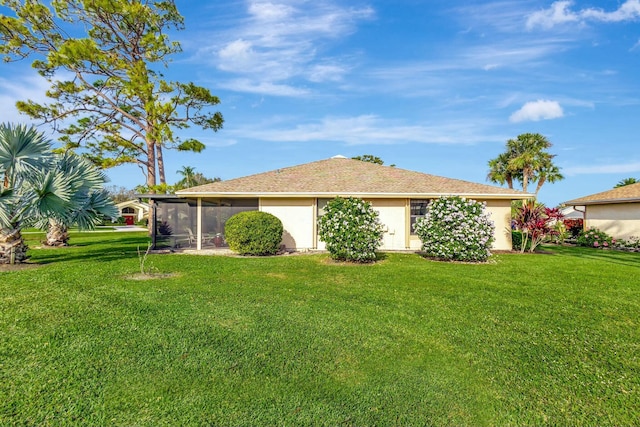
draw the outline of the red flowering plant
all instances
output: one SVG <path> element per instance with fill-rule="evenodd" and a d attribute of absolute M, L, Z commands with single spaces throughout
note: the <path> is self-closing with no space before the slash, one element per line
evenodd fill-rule
<path fill-rule="evenodd" d="M 564 224 L 567 231 L 570 233 L 571 237 L 576 238 L 583 230 L 584 226 L 584 222 L 582 218 L 576 219 L 568 218 L 563 220 Z"/>
<path fill-rule="evenodd" d="M 521 247 L 521 252 L 524 252 L 529 241 L 529 251 L 534 252 L 537 247 L 547 238 L 558 234 L 558 229 L 554 226 L 556 222 L 562 220 L 563 215 L 558 208 L 548 208 L 533 202 L 525 202 L 522 206 L 517 209 L 513 221 L 515 228 L 521 232 L 523 236 L 523 241 Z"/>

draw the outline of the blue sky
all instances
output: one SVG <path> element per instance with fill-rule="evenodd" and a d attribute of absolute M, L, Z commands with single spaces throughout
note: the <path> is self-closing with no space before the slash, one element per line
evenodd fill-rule
<path fill-rule="evenodd" d="M 171 36 L 182 44 L 183 53 L 175 57 L 164 75 L 173 80 L 192 81 L 208 88 L 223 101 L 218 107 L 225 117 L 225 127 L 217 133 L 205 133 L 195 128 L 180 131 L 183 138 L 197 137 L 208 146 L 201 154 L 166 152 L 168 182 L 179 180 L 176 171 L 187 164 L 207 176 L 228 179 L 327 158 L 339 154 L 349 157 L 370 153 L 397 167 L 482 183 L 486 182 L 487 162 L 502 152 L 507 140 L 525 132 L 542 133 L 554 144 L 551 150 L 566 179 L 558 183 L 544 185 L 538 199 L 551 207 L 566 200 L 612 188 L 619 181 L 628 177 L 640 178 L 640 76 L 640 0 L 560 1 L 354 0 L 180 1 L 176 2 L 185 19 L 186 29 Z M 0 103 L 4 121 L 27 122 L 12 107 L 17 99 L 43 100 L 46 83 L 25 63 L 0 64 Z M 130 188 L 145 181 L 140 168 L 128 165 L 108 171 L 113 184 Z"/>

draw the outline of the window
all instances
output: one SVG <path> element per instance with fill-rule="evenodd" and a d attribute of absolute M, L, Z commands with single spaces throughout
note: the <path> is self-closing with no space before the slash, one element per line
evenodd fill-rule
<path fill-rule="evenodd" d="M 418 218 L 423 217 L 426 213 L 427 207 L 431 201 L 428 199 L 411 199 L 410 204 L 410 232 L 413 236 L 416 234 L 414 230 L 414 225 Z"/>
<path fill-rule="evenodd" d="M 122 213 L 125 214 L 135 214 L 135 210 L 133 208 L 129 207 L 126 207 L 122 209 Z"/>

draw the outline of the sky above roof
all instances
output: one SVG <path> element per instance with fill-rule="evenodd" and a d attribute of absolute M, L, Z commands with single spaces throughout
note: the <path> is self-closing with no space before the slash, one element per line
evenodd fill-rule
<path fill-rule="evenodd" d="M 207 176 L 228 179 L 332 157 L 371 154 L 401 168 L 486 184 L 487 162 L 503 151 L 507 140 L 523 133 L 541 133 L 553 143 L 552 152 L 565 180 L 543 186 L 538 199 L 549 206 L 611 188 L 626 177 L 640 178 L 640 77 L 640 0 L 559 1 L 381 0 L 297 0 L 198 2 L 177 0 L 177 6 L 185 18 L 186 29 L 171 35 L 184 48 L 163 73 L 170 80 L 190 81 L 206 87 L 221 99 L 219 109 L 225 117 L 224 129 L 210 134 L 194 128 L 179 131 L 182 138 L 196 137 L 208 146 L 201 154 L 166 152 L 168 183 L 181 179 L 176 170 L 188 165 Z M 3 121 L 28 122 L 14 108 L 15 100 L 43 100 L 47 85 L 30 67 L 30 62 L 0 64 L 0 100 Z M 126 166 L 109 170 L 111 184 L 131 188 L 146 181 L 140 167 Z"/>

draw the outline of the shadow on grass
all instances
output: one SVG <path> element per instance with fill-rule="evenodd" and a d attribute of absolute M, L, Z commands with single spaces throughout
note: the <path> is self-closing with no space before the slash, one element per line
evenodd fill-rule
<path fill-rule="evenodd" d="M 640 267 L 640 253 L 627 252 L 623 251 L 607 249 L 598 249 L 582 247 L 576 247 L 557 246 L 553 247 L 547 247 L 556 253 L 572 257 L 583 259 L 590 259 L 608 262 L 616 264 L 634 267 Z"/>
<path fill-rule="evenodd" d="M 35 264 L 47 264 L 60 262 L 81 261 L 88 260 L 102 262 L 107 262 L 138 257 L 138 247 L 141 252 L 146 251 L 150 239 L 146 236 L 119 236 L 108 235 L 104 239 L 83 241 L 81 238 L 71 239 L 70 246 L 57 248 L 41 247 L 37 249 L 33 248 L 28 251 L 31 258 L 31 262 Z"/>

